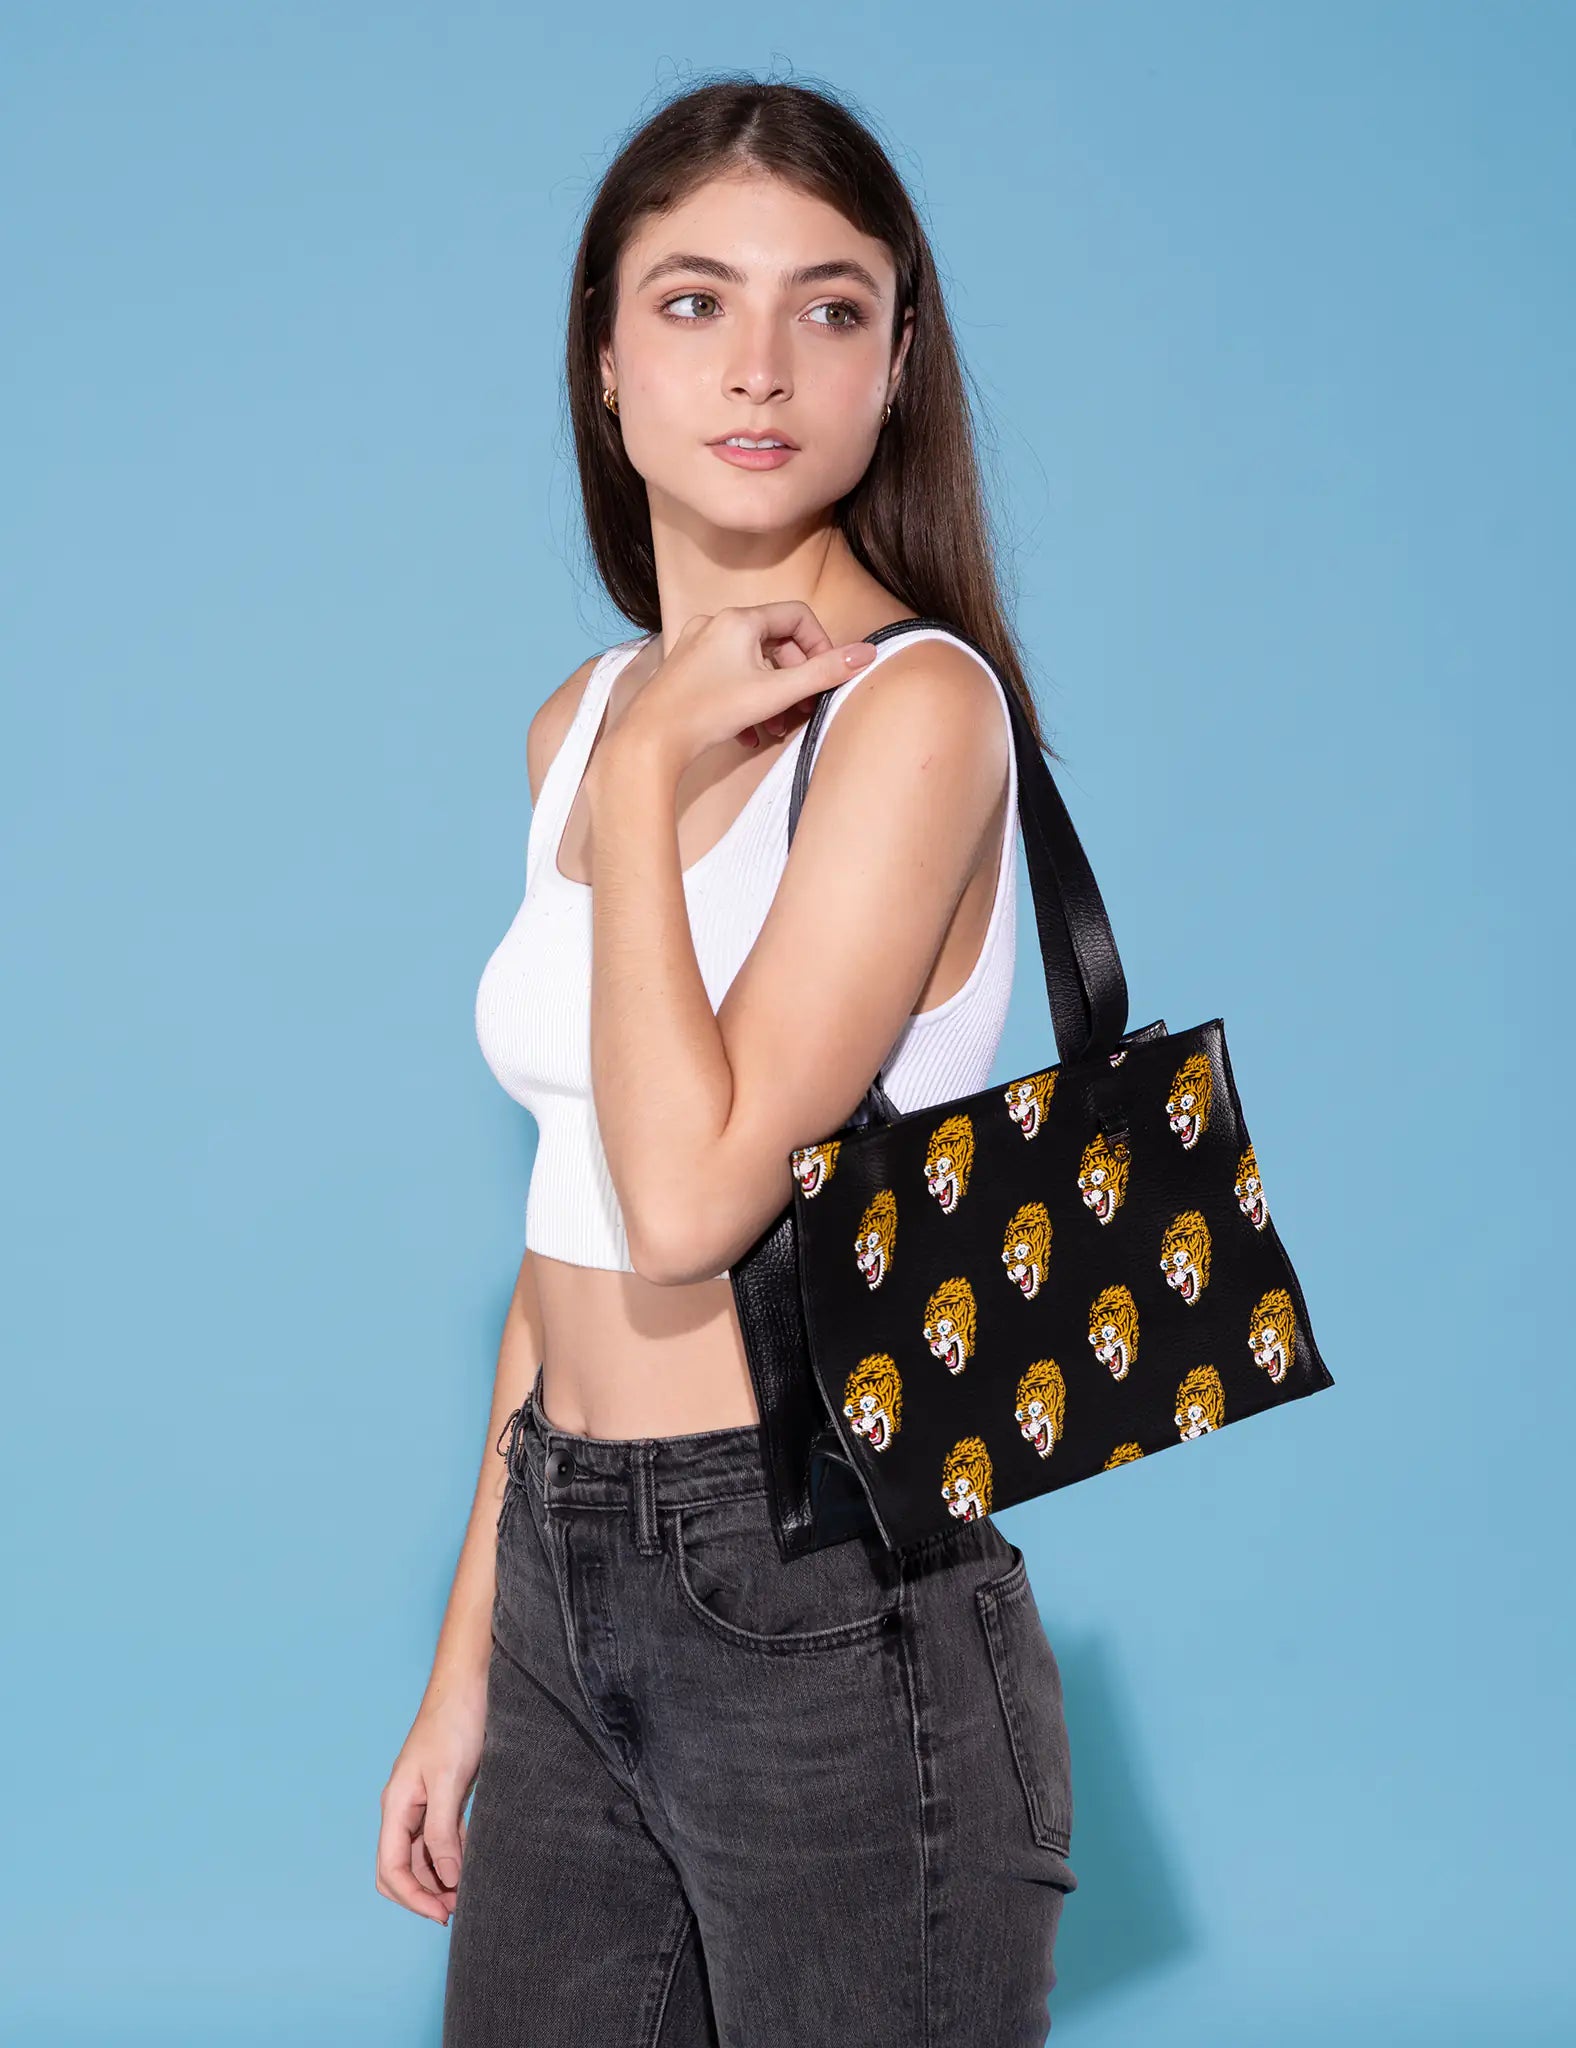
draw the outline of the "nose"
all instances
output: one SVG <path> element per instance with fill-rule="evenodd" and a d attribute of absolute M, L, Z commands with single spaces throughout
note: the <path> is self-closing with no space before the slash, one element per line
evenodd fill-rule
<path fill-rule="evenodd" d="M 783 401 L 792 395 L 792 380 L 786 343 L 768 320 L 752 324 L 744 322 L 727 382 L 729 391 L 757 406 Z"/>
<path fill-rule="evenodd" d="M 791 395 L 791 382 L 786 378 L 764 371 L 757 374 L 742 374 L 731 380 L 730 388 L 733 395 L 756 407 L 780 403 Z"/>

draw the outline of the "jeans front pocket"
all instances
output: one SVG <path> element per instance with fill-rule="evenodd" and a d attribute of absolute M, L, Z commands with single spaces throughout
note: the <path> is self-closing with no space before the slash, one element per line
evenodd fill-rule
<path fill-rule="evenodd" d="M 1021 1549 L 1009 1544 L 1014 1561 L 1003 1575 L 976 1588 L 975 1600 L 988 1649 L 1004 1719 L 1034 1838 L 1039 1845 L 1064 1853 L 1070 1848 L 1072 1820 L 1071 1766 L 1059 1665 L 1040 1618 Z"/>
<path fill-rule="evenodd" d="M 879 1538 L 860 1537 L 784 1562 L 771 1527 L 763 1492 L 732 1501 L 710 1501 L 673 1510 L 673 1544 L 678 1588 L 688 1612 L 712 1635 L 738 1648 L 777 1654 L 817 1653 L 864 1643 L 900 1626 L 901 1576 Z"/>

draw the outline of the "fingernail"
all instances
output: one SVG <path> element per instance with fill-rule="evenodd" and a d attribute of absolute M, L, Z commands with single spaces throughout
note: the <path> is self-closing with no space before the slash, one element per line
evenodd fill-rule
<path fill-rule="evenodd" d="M 877 650 L 874 644 L 867 642 L 856 643 L 844 650 L 843 657 L 846 665 L 857 666 L 873 657 Z"/>

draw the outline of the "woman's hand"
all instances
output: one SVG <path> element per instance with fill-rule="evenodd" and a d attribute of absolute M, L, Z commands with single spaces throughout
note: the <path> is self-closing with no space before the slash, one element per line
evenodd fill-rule
<path fill-rule="evenodd" d="M 798 600 L 734 608 L 689 619 L 661 664 L 596 751 L 600 755 L 621 745 L 661 748 L 678 772 L 710 747 L 735 736 L 746 746 L 759 746 L 763 737 L 779 739 L 811 711 L 819 694 L 858 673 L 878 650 L 868 640 L 835 647 L 808 604 Z"/>
<path fill-rule="evenodd" d="M 462 1691 L 447 1690 L 440 1705 L 422 1707 L 395 1762 L 381 1797 L 382 1817 L 376 1863 L 376 1891 L 420 1915 L 446 1925 L 455 1905 L 466 1829 L 462 1811 L 477 1773 L 483 1746 L 486 1690 L 485 1673 Z"/>

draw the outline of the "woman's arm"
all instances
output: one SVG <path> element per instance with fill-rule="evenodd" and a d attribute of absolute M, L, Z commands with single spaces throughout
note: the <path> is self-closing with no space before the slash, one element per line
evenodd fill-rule
<path fill-rule="evenodd" d="M 593 898 L 592 1075 L 599 1124 L 637 1272 L 668 1285 L 719 1274 L 790 1200 L 789 1152 L 838 1128 L 857 1106 L 923 990 L 1006 784 L 1009 743 L 992 679 L 970 655 L 942 640 L 889 653 L 839 709 L 818 754 L 785 869 L 758 938 L 714 1016 L 696 960 L 683 889 L 675 819 L 676 785 L 707 716 L 722 735 L 717 702 L 732 697 L 732 726 L 763 716 L 773 692 L 722 635 L 709 657 L 713 673 L 677 678 L 664 697 L 657 689 L 670 662 L 698 657 L 680 642 L 596 751 L 585 783 L 591 818 Z M 806 693 L 804 667 L 776 670 L 775 702 L 787 705 Z"/>
<path fill-rule="evenodd" d="M 532 1253 L 527 1249 L 522 1259 L 502 1334 L 480 1472 L 426 1690 L 413 1723 L 384 1788 L 376 1868 L 376 1890 L 417 1913 L 446 1924 L 455 1902 L 465 1830 L 461 1815 L 475 1778 L 482 1751 L 493 1603 L 496 1587 L 496 1527 L 508 1474 L 498 1444 L 506 1422 L 530 1391 L 541 1355 L 541 1327 Z"/>
<path fill-rule="evenodd" d="M 485 1444 L 469 1517 L 421 1709 L 440 1711 L 450 1698 L 472 1699 L 478 1685 L 484 1685 L 491 1648 L 491 1614 L 496 1585 L 495 1569 L 497 1524 L 507 1480 L 505 1425 L 530 1392 L 542 1354 L 540 1310 L 537 1297 L 533 1254 L 528 1249 L 523 1255 L 501 1337 Z"/>
<path fill-rule="evenodd" d="M 530 1392 L 544 1349 L 533 1252 L 527 1248 L 522 1257 L 503 1327 L 478 1478 L 423 1700 L 383 1791 L 375 1888 L 409 1909 L 446 1925 L 453 1908 L 466 1831 L 461 1815 L 473 1784 L 482 1749 L 496 1579 L 497 1524 L 508 1474 L 499 1445 L 505 1425 Z M 540 706 L 527 732 L 527 770 L 533 805 L 582 698 L 597 657 L 586 659 Z"/>

